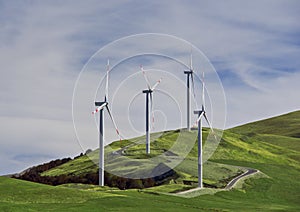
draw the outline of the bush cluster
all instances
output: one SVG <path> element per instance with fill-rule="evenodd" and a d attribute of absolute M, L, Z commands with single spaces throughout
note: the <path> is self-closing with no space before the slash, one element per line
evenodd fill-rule
<path fill-rule="evenodd" d="M 72 183 L 92 184 L 97 185 L 99 184 L 98 171 L 97 172 L 78 175 L 70 174 L 65 174 L 57 176 L 40 176 L 43 172 L 67 162 L 71 160 L 71 158 L 63 158 L 65 159 L 51 161 L 51 162 L 30 168 L 20 174 L 14 175 L 11 177 L 15 178 L 29 181 L 51 185 L 55 186 L 63 184 Z M 176 179 L 178 177 L 176 172 L 173 169 L 161 175 L 152 178 L 138 179 L 133 179 L 117 176 L 107 172 L 104 172 L 104 179 L 105 185 L 112 187 L 117 187 L 120 189 L 130 189 L 135 188 L 139 189 L 151 187 L 163 184 L 168 182 L 172 179 Z"/>

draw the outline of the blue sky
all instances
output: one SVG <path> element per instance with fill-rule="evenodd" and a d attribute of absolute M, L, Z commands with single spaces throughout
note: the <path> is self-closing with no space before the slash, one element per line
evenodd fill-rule
<path fill-rule="evenodd" d="M 197 47 L 210 59 L 221 79 L 225 92 L 227 104 L 227 113 L 226 128 L 243 123 L 268 117 L 299 109 L 300 71 L 300 39 L 300 5 L 299 1 L 280 1 L 276 0 L 252 1 L 185 1 L 153 1 L 149 2 L 135 1 L 49 1 L 0 1 L 0 54 L 1 58 L 0 99 L 0 161 L 0 175 L 22 170 L 29 166 L 59 157 L 73 156 L 83 151 L 78 144 L 73 127 L 71 110 L 73 90 L 78 74 L 91 55 L 108 43 L 120 38 L 134 34 L 150 32 L 170 34 L 189 41 Z"/>

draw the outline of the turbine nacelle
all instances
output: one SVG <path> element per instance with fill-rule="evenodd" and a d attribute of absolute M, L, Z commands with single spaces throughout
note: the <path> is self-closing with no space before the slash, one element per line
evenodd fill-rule
<path fill-rule="evenodd" d="M 193 74 L 193 70 L 186 70 L 185 69 L 184 74 Z"/>
<path fill-rule="evenodd" d="M 95 106 L 97 106 L 99 107 L 95 109 L 92 113 L 93 114 L 98 113 L 96 112 L 100 112 L 99 111 L 104 109 L 104 107 L 108 105 L 108 102 L 104 101 L 106 102 L 95 102 Z"/>
<path fill-rule="evenodd" d="M 148 90 L 144 90 L 141 92 L 146 93 L 152 93 L 154 91 L 149 89 Z"/>

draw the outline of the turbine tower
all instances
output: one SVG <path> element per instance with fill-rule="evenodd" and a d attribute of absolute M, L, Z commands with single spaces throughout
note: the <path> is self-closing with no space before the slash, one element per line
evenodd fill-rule
<path fill-rule="evenodd" d="M 204 91 L 205 87 L 204 80 L 204 73 L 203 71 L 202 80 L 202 106 L 201 110 L 196 110 L 195 109 L 194 114 L 197 114 L 198 116 L 196 123 L 198 123 L 198 186 L 199 188 L 203 188 L 203 169 L 202 152 L 202 117 L 204 117 L 209 126 L 213 133 L 213 129 L 206 115 L 205 106 L 205 95 Z"/>
<path fill-rule="evenodd" d="M 192 85 L 193 95 L 195 99 L 194 86 L 194 79 L 193 75 L 194 73 L 192 63 L 192 50 L 191 48 L 190 57 L 190 64 L 189 69 L 184 71 L 184 75 L 185 73 L 187 76 L 187 130 L 190 131 L 190 79 L 191 77 Z"/>
<path fill-rule="evenodd" d="M 146 154 L 150 154 L 150 131 L 149 127 L 150 123 L 149 118 L 149 96 L 150 98 L 151 110 L 152 116 L 153 114 L 153 99 L 152 94 L 155 89 L 159 84 L 161 81 L 161 79 L 160 79 L 151 87 L 145 71 L 141 65 L 140 67 L 144 77 L 147 84 L 148 89 L 143 90 L 142 92 L 146 94 L 146 127 Z M 153 121 L 153 118 L 152 119 Z"/>
<path fill-rule="evenodd" d="M 115 122 L 112 115 L 108 105 L 108 92 L 109 70 L 110 72 L 109 65 L 109 59 L 107 62 L 106 85 L 104 100 L 103 102 L 95 102 L 95 106 L 97 106 L 97 108 L 91 113 L 94 114 L 98 112 L 99 112 L 99 186 L 104 186 L 104 125 L 103 121 L 104 117 L 103 111 L 105 107 L 107 111 L 111 120 L 118 135 L 121 141 L 121 138 Z"/>

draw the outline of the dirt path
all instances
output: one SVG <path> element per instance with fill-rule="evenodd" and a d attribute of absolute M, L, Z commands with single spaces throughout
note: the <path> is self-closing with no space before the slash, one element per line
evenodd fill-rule
<path fill-rule="evenodd" d="M 234 185 L 241 179 L 245 177 L 258 172 L 258 170 L 254 169 L 248 169 L 246 172 L 236 177 L 229 182 L 225 188 L 225 189 L 229 190 L 229 189 L 233 188 Z"/>
<path fill-rule="evenodd" d="M 231 180 L 226 186 L 223 190 L 228 190 L 232 189 L 237 182 L 241 179 L 245 177 L 253 174 L 259 172 L 259 170 L 253 169 L 247 169 L 247 171 Z M 195 188 L 188 190 L 179 192 L 176 194 L 184 194 L 196 191 L 202 189 L 198 187 L 196 188 Z"/>

